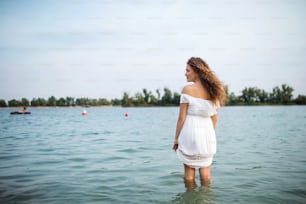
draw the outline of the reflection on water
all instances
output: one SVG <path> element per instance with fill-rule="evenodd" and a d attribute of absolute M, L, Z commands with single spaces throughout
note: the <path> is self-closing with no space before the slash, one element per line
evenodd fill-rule
<path fill-rule="evenodd" d="M 184 181 L 185 187 L 187 191 L 193 191 L 196 187 L 197 186 L 195 180 L 188 180 L 184 179 Z"/>
<path fill-rule="evenodd" d="M 185 182 L 186 190 L 186 191 L 182 193 L 179 193 L 176 197 L 172 202 L 172 203 L 183 204 L 200 204 L 198 203 L 205 204 L 211 204 L 215 203 L 216 199 L 215 194 L 214 196 L 213 190 L 210 185 L 205 185 L 197 186 L 195 181 L 193 184 L 190 183 L 189 182 L 187 186 Z"/>

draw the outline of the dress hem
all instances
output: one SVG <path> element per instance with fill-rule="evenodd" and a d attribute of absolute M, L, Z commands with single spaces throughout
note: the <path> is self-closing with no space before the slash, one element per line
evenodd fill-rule
<path fill-rule="evenodd" d="M 186 155 L 181 151 L 183 150 L 178 149 L 177 152 L 178 158 L 186 165 L 192 168 L 201 168 L 211 166 L 213 159 L 213 155 L 208 157 L 193 155 Z"/>

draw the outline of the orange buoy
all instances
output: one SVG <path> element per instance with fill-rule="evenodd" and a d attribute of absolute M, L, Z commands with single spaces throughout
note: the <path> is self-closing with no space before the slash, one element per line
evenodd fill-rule
<path fill-rule="evenodd" d="M 84 111 L 83 109 L 82 116 L 86 116 L 87 115 L 87 111 L 85 109 Z"/>

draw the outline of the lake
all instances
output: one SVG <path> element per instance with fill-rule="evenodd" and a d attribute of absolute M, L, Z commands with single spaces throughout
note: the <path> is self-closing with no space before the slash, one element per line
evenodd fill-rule
<path fill-rule="evenodd" d="M 238 106 L 220 108 L 216 132 L 217 136 L 217 153 L 214 158 L 211 171 L 212 179 L 210 186 L 200 186 L 198 171 L 196 178 L 197 186 L 192 189 L 186 189 L 183 180 L 183 166 L 172 149 L 178 111 L 178 107 L 128 108 L 115 107 L 87 108 L 88 116 L 81 116 L 83 109 L 79 108 L 29 108 L 31 115 L 9 115 L 11 109 L 0 109 L 0 203 L 42 203 L 46 204 L 71 203 L 132 203 L 232 203 L 306 203 L 306 106 Z"/>

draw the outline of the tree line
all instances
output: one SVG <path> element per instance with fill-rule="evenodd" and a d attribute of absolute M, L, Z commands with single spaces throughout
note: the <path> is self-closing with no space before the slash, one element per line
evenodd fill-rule
<path fill-rule="evenodd" d="M 176 92 L 172 92 L 169 88 L 164 88 L 162 91 L 159 89 L 157 89 L 154 94 L 153 92 L 143 88 L 142 92 L 137 92 L 133 97 L 126 92 L 124 92 L 122 98 L 120 99 L 117 98 L 109 100 L 105 98 L 96 99 L 84 97 L 83 98 L 65 97 L 56 98 L 55 96 L 52 96 L 47 99 L 41 98 L 33 98 L 31 101 L 25 98 L 19 99 L 21 100 L 14 99 L 7 101 L 0 99 L 0 107 L 14 107 L 29 106 L 33 107 L 44 106 L 56 107 L 57 106 L 61 107 L 86 106 L 123 106 L 127 107 L 132 106 L 174 106 L 179 104 L 180 94 Z"/>
<path fill-rule="evenodd" d="M 122 106 L 126 107 L 149 106 L 175 106 L 179 105 L 180 98 L 180 94 L 172 91 L 168 88 L 164 88 L 162 91 L 158 89 L 154 92 L 144 89 L 140 92 L 138 92 L 132 96 L 125 91 L 121 99 L 117 99 L 117 98 L 109 100 L 105 98 L 94 99 L 88 98 L 61 97 L 59 98 L 52 96 L 47 99 L 41 98 L 33 98 L 31 101 L 25 98 L 20 100 L 14 99 L 7 101 L 0 99 L 0 107 L 12 107 L 29 106 L 33 107 L 44 106 L 49 106 L 53 107 L 57 106 L 61 107 L 86 106 Z M 227 100 L 226 105 L 302 105 L 306 105 L 306 95 L 299 95 L 295 98 L 293 98 L 293 93 L 294 89 L 286 84 L 283 84 L 279 87 L 277 86 L 272 89 L 272 92 L 268 92 L 262 89 L 255 87 L 247 87 L 242 90 L 240 95 L 235 95 L 235 93 L 229 91 L 228 87 L 226 85 L 225 89 L 227 96 Z"/>
<path fill-rule="evenodd" d="M 295 98 L 293 98 L 293 93 L 294 89 L 286 84 L 282 84 L 281 86 L 277 86 L 272 89 L 272 92 L 268 92 L 262 89 L 260 89 L 256 87 L 247 87 L 245 88 L 241 91 L 241 95 L 236 96 L 233 92 L 229 93 L 228 89 L 226 86 L 227 101 L 226 105 L 306 105 L 306 96 L 304 95 L 300 95 L 300 94 Z"/>

